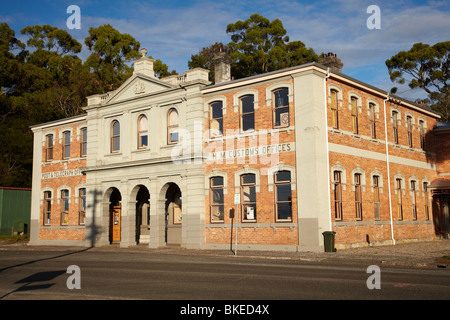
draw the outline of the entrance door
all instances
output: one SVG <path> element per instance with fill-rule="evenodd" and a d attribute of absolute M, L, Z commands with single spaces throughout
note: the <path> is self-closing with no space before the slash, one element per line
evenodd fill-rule
<path fill-rule="evenodd" d="M 112 237 L 111 241 L 114 243 L 116 242 L 120 242 L 121 238 L 121 206 L 114 206 L 113 205 L 111 214 L 112 216 L 112 224 L 111 229 L 112 227 L 111 233 Z"/>

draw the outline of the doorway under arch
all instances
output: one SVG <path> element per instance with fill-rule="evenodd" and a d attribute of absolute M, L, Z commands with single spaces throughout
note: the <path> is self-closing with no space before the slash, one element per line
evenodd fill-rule
<path fill-rule="evenodd" d="M 109 240 L 110 244 L 116 243 L 120 243 L 121 239 L 121 209 L 122 211 L 121 201 L 122 199 L 120 191 L 118 189 L 113 187 L 111 190 L 107 190 L 110 192 L 109 201 Z"/>
<path fill-rule="evenodd" d="M 150 205 L 149 201 L 150 195 L 148 189 L 144 186 L 140 186 L 136 196 L 136 225 L 135 238 L 136 244 L 148 244 L 150 239 Z"/>
<path fill-rule="evenodd" d="M 177 246 L 181 245 L 182 235 L 182 204 L 181 191 L 177 184 L 173 183 L 169 183 L 165 195 L 165 240 L 167 245 L 173 245 Z"/>

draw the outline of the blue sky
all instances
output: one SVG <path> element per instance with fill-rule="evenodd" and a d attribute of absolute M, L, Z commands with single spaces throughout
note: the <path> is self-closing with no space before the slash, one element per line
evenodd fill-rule
<path fill-rule="evenodd" d="M 343 73 L 382 89 L 387 90 L 396 85 L 390 82 L 385 60 L 402 50 L 409 50 L 415 42 L 432 44 L 450 40 L 450 1 L 424 1 L 402 0 L 398 1 L 374 0 L 329 0 L 313 1 L 271 0 L 239 1 L 183 0 L 150 1 L 136 0 L 118 1 L 68 0 L 45 0 L 27 1 L 15 0 L 1 3 L 0 12 L 0 21 L 8 23 L 22 42 L 28 39 L 19 33 L 25 26 L 48 24 L 66 30 L 82 44 L 90 28 L 109 23 L 122 33 L 129 33 L 147 49 L 149 55 L 161 60 L 169 66 L 169 70 L 175 69 L 179 73 L 186 72 L 188 59 L 203 47 L 219 42 L 228 43 L 231 39 L 225 32 L 227 24 L 246 19 L 253 13 L 258 13 L 271 20 L 278 18 L 282 21 L 291 41 L 300 40 L 317 52 L 335 52 L 344 64 Z M 70 15 L 66 12 L 69 5 L 78 5 L 81 10 L 81 30 L 67 29 L 66 22 Z M 369 5 L 377 5 L 380 9 L 381 29 L 368 29 L 366 23 L 371 14 L 366 11 Z M 411 99 L 423 97 L 423 92 L 405 87 L 399 87 L 398 95 Z M 82 56 L 87 57 L 88 53 L 85 49 Z"/>

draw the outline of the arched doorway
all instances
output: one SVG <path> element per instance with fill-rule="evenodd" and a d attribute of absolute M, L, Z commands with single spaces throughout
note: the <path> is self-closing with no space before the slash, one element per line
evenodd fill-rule
<path fill-rule="evenodd" d="M 122 211 L 121 202 L 122 198 L 120 192 L 117 188 L 113 188 L 109 198 L 110 205 L 109 206 L 109 241 L 111 244 L 116 243 L 120 243 L 121 239 L 121 209 Z"/>
<path fill-rule="evenodd" d="M 150 239 L 150 231 L 149 233 L 150 225 L 150 206 L 149 201 L 150 195 L 148 190 L 145 186 L 141 186 L 138 191 L 136 197 L 136 244 L 144 244 L 144 243 L 148 244 Z"/>
<path fill-rule="evenodd" d="M 166 232 L 165 237 L 167 245 L 181 245 L 182 223 L 182 208 L 181 191 L 179 187 L 174 183 L 169 183 L 166 193 L 165 200 Z"/>

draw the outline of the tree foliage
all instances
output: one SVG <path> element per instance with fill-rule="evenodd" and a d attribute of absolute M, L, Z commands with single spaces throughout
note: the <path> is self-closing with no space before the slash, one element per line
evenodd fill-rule
<path fill-rule="evenodd" d="M 386 61 L 391 81 L 403 84 L 407 83 L 411 89 L 422 89 L 427 93 L 428 99 L 421 100 L 429 105 L 434 110 L 443 114 L 443 121 L 450 122 L 450 96 L 449 79 L 450 75 L 449 71 L 450 63 L 449 59 L 450 47 L 450 41 L 437 43 L 432 46 L 421 43 L 415 43 L 409 51 L 401 51 Z"/>
<path fill-rule="evenodd" d="M 214 65 L 213 56 L 218 50 L 227 51 L 232 61 L 232 77 L 236 79 L 255 75 L 290 67 L 310 62 L 318 61 L 318 56 L 312 48 L 307 48 L 303 42 L 299 41 L 295 41 L 291 42 L 286 30 L 283 26 L 282 22 L 278 19 L 272 21 L 258 14 L 254 14 L 244 21 L 239 20 L 234 23 L 228 24 L 225 32 L 230 35 L 231 41 L 225 46 L 221 43 L 216 43 L 208 47 L 203 48 L 198 54 L 192 56 L 188 64 L 189 68 L 198 67 L 206 68 L 210 70 L 210 80 L 213 81 L 214 77 Z"/>
<path fill-rule="evenodd" d="M 130 35 L 121 33 L 109 25 L 91 28 L 85 43 L 91 53 L 84 63 L 78 56 L 83 46 L 66 31 L 48 25 L 24 27 L 20 32 L 29 38 L 25 43 L 19 41 L 7 23 L 0 23 L 0 186 L 19 187 L 31 187 L 31 179 L 33 140 L 30 126 L 84 113 L 83 107 L 86 103 L 87 96 L 113 90 L 119 87 L 132 73 L 131 61 L 140 57 L 139 50 L 140 44 Z M 167 65 L 158 60 L 154 64 L 156 74 L 161 77 L 169 74 Z"/>

